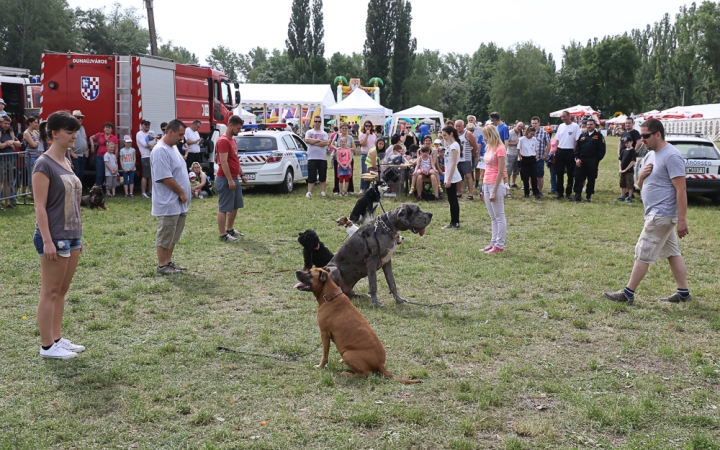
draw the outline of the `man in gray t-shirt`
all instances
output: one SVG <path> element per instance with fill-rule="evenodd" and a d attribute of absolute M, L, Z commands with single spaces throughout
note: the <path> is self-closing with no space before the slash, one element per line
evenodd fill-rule
<path fill-rule="evenodd" d="M 77 130 L 72 152 L 69 153 L 72 160 L 73 171 L 80 180 L 82 182 L 85 170 L 86 163 L 86 159 L 89 155 L 88 142 L 86 131 L 82 125 L 84 117 L 80 110 L 73 111 L 73 116 L 77 119 L 80 124 L 80 128 Z"/>
<path fill-rule="evenodd" d="M 181 273 L 185 268 L 172 262 L 173 251 L 182 234 L 189 208 L 189 199 L 191 195 L 191 189 L 185 161 L 176 148 L 176 144 L 184 135 L 186 127 L 180 120 L 174 119 L 167 124 L 166 133 L 154 148 L 150 155 L 150 162 L 152 169 L 152 181 L 154 185 L 152 200 L 152 215 L 158 217 L 158 228 L 156 236 L 156 247 L 158 258 L 157 272 L 164 275 Z"/>
<path fill-rule="evenodd" d="M 641 127 L 641 136 L 647 148 L 651 150 L 643 160 L 643 167 L 639 175 L 637 183 L 640 188 L 644 207 L 645 224 L 635 248 L 635 261 L 629 282 L 625 288 L 615 292 L 604 292 L 605 297 L 611 300 L 633 304 L 635 291 L 649 269 L 649 265 L 660 259 L 667 259 L 677 284 L 677 292 L 669 297 L 661 298 L 660 301 L 673 303 L 686 302 L 692 299 L 687 285 L 686 264 L 679 250 L 678 237 L 682 238 L 689 233 L 686 217 L 687 201 L 685 178 L 685 163 L 678 149 L 665 142 L 664 126 L 657 120 L 648 120 Z"/>

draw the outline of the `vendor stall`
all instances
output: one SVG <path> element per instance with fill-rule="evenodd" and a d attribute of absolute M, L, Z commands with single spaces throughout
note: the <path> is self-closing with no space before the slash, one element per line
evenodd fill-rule
<path fill-rule="evenodd" d="M 442 127 L 444 124 L 444 119 L 442 113 L 420 105 L 417 105 L 411 108 L 392 114 L 392 120 L 389 132 L 390 135 L 394 134 L 398 124 L 398 121 L 404 119 L 438 119 Z"/>

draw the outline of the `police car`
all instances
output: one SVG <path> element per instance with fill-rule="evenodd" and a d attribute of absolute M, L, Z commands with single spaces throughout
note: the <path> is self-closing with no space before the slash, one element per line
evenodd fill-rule
<path fill-rule="evenodd" d="M 295 183 L 307 179 L 308 175 L 308 160 L 306 143 L 297 135 L 286 130 L 241 132 L 235 139 L 242 170 L 247 179 L 247 185 L 278 185 L 280 192 L 286 194 L 292 192 Z M 217 175 L 218 161 L 215 161 L 215 172 Z"/>
<path fill-rule="evenodd" d="M 712 141 L 697 135 L 690 135 L 668 134 L 664 140 L 678 149 L 685 160 L 686 183 L 687 193 L 705 196 L 716 202 L 720 202 L 720 152 Z M 644 158 L 636 164 L 635 178 L 637 187 L 637 180 Z"/>

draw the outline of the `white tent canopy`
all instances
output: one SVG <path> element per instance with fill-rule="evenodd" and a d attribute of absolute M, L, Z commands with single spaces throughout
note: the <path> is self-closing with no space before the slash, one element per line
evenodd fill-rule
<path fill-rule="evenodd" d="M 305 106 L 321 105 L 324 107 L 334 106 L 336 102 L 331 89 L 328 84 L 316 85 L 293 84 L 291 85 L 275 84 L 241 84 L 239 89 L 241 96 L 241 106 L 262 107 L 266 105 L 275 107 L 300 105 Z"/>
<path fill-rule="evenodd" d="M 678 106 L 659 112 L 655 111 L 645 114 L 645 118 L 668 119 L 687 119 L 694 118 L 713 119 L 720 118 L 720 104 L 706 104 L 702 105 Z"/>
<path fill-rule="evenodd" d="M 335 98 L 329 85 L 325 84 L 318 85 L 296 84 L 289 85 L 281 84 L 242 84 L 239 88 L 241 96 L 240 108 L 247 106 L 258 108 L 263 108 L 263 113 L 267 113 L 268 109 L 277 108 L 281 111 L 287 106 L 296 106 L 312 108 L 319 108 L 322 117 L 324 108 L 335 105 Z"/>
<path fill-rule="evenodd" d="M 410 108 L 393 114 L 391 126 L 388 134 L 394 135 L 399 119 L 407 118 L 411 119 L 420 118 L 439 118 L 441 126 L 444 124 L 444 119 L 442 113 L 420 105 L 415 106 Z"/>
<path fill-rule="evenodd" d="M 240 107 L 237 107 L 234 111 L 233 110 L 234 114 L 239 115 L 243 120 L 245 124 L 252 124 L 256 123 L 257 118 L 256 117 L 253 113 L 244 109 Z"/>
<path fill-rule="evenodd" d="M 606 123 L 622 124 L 626 121 L 627 117 L 626 115 L 621 115 L 611 119 L 607 120 Z"/>
<path fill-rule="evenodd" d="M 333 106 L 325 107 L 324 114 L 335 115 L 358 116 L 373 115 L 379 115 L 388 116 L 392 115 L 392 110 L 386 108 L 374 100 L 364 91 L 360 89 L 356 89 L 347 97 L 339 103 Z"/>
<path fill-rule="evenodd" d="M 550 113 L 550 117 L 561 117 L 561 115 L 564 111 L 568 111 L 571 117 L 584 116 L 592 116 L 598 113 L 590 107 L 581 105 L 577 105 L 572 107 L 563 109 Z"/>

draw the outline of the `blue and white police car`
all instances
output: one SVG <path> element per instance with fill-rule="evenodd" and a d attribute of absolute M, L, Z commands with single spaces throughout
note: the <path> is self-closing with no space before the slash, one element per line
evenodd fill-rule
<path fill-rule="evenodd" d="M 235 137 L 242 170 L 247 179 L 247 185 L 278 185 L 280 192 L 286 194 L 292 192 L 295 183 L 307 179 L 308 175 L 308 164 L 307 147 L 305 143 L 298 135 L 286 130 L 268 130 L 266 131 L 250 131 L 242 132 Z M 215 174 L 218 169 L 217 161 L 215 167 Z"/>
<path fill-rule="evenodd" d="M 665 140 L 678 149 L 685 160 L 686 185 L 687 193 L 707 197 L 720 204 L 720 152 L 712 141 L 698 135 L 667 134 Z M 637 187 L 637 177 L 642 167 L 643 160 L 639 158 L 636 164 L 635 178 Z"/>

